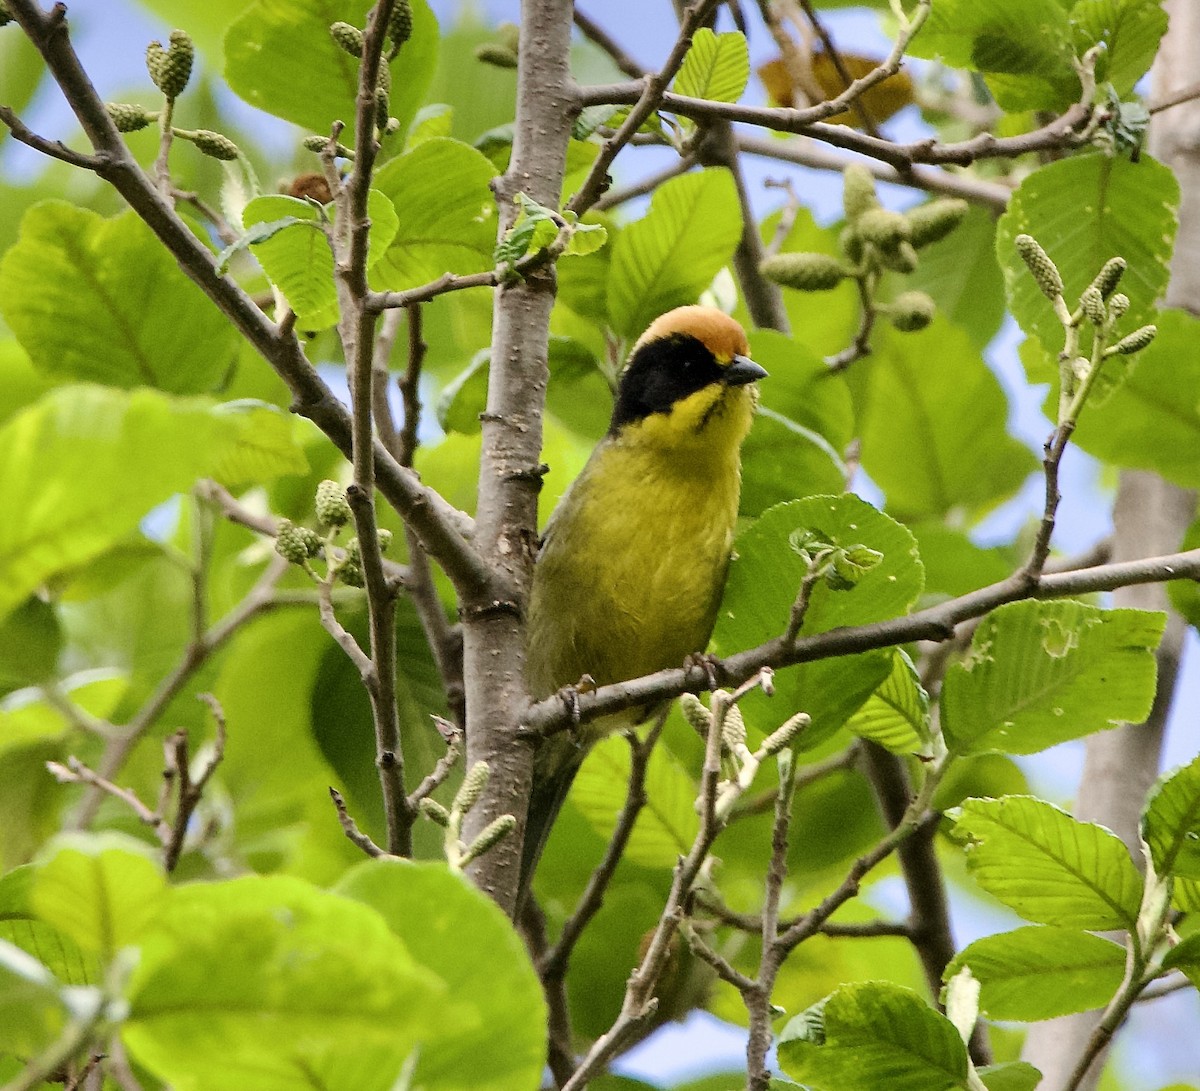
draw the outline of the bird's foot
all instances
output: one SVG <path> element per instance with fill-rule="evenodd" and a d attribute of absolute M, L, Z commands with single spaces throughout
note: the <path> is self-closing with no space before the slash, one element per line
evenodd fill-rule
<path fill-rule="evenodd" d="M 582 746 L 579 730 L 581 717 L 579 700 L 582 695 L 595 691 L 597 687 L 595 680 L 591 675 L 585 674 L 574 684 L 561 688 L 556 695 L 566 708 L 570 717 L 569 735 L 576 746 Z"/>
<path fill-rule="evenodd" d="M 713 654 L 704 652 L 691 653 L 684 661 L 685 671 L 697 667 L 705 673 L 707 681 L 707 689 L 711 691 L 717 689 L 721 678 L 725 672 L 724 664 L 719 657 Z"/>

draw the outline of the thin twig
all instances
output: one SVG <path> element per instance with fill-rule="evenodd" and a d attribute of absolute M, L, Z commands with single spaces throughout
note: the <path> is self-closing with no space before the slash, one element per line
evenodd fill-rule
<path fill-rule="evenodd" d="M 101 155 L 88 155 L 77 152 L 67 147 L 60 141 L 51 141 L 35 133 L 24 124 L 9 106 L 0 106 L 0 119 L 6 126 L 16 140 L 45 155 L 82 169 L 99 172 L 105 166 L 105 161 Z"/>
<path fill-rule="evenodd" d="M 619 69 L 631 78 L 640 79 L 646 75 L 647 70 L 630 56 L 608 33 L 575 5 L 573 12 L 574 23 L 584 36 L 605 52 Z"/>
<path fill-rule="evenodd" d="M 206 631 L 200 640 L 189 643 L 176 666 L 164 677 L 148 700 L 124 728 L 121 735 L 110 740 L 100 761 L 99 774 L 110 781 L 120 772 L 132 751 L 203 664 L 249 621 L 276 606 L 275 586 L 289 565 L 282 558 L 274 557 L 247 595 L 227 614 Z M 69 829 L 86 829 L 94 819 L 103 793 L 93 789 L 83 799 L 69 822 Z"/>
<path fill-rule="evenodd" d="M 625 800 L 602 859 L 592 873 L 577 905 L 562 927 L 558 940 L 544 955 L 537 966 L 543 981 L 554 978 L 565 978 L 572 952 L 583 932 L 602 906 L 604 897 L 632 835 L 638 817 L 646 802 L 645 780 L 652 752 L 662 732 L 671 706 L 667 706 L 656 718 L 644 741 L 631 733 L 626 737 L 630 747 L 630 769 Z"/>
<path fill-rule="evenodd" d="M 592 206 L 596 212 L 606 211 L 638 198 L 655 192 L 662 184 L 691 170 L 697 164 L 693 155 L 686 155 L 659 171 L 647 176 L 638 182 L 618 190 L 610 191 L 602 196 Z"/>
<path fill-rule="evenodd" d="M 774 159 L 813 169 L 841 172 L 851 163 L 864 166 L 880 181 L 902 184 L 929 192 L 958 197 L 997 211 L 1003 211 L 1011 197 L 1012 187 L 1001 181 L 985 180 L 966 173 L 954 173 L 948 170 L 916 166 L 902 173 L 891 166 L 877 160 L 864 160 L 840 155 L 811 141 L 766 137 L 737 132 L 735 138 L 742 153 Z"/>
<path fill-rule="evenodd" d="M 338 814 L 339 821 L 347 838 L 367 855 L 373 858 L 387 857 L 391 855 L 384 849 L 375 844 L 371 838 L 361 830 L 349 812 L 343 797 L 335 788 L 330 787 L 329 792 Z"/>
<path fill-rule="evenodd" d="M 637 85 L 637 93 L 630 103 L 632 108 L 614 135 L 606 140 L 580 188 L 567 204 L 567 210 L 581 217 L 604 192 L 608 171 L 617 155 L 660 104 L 667 87 L 678 71 L 691 45 L 692 36 L 715 7 L 718 0 L 697 0 L 684 14 L 676 41 L 662 67 L 657 73 L 645 76 Z"/>
<path fill-rule="evenodd" d="M 854 82 L 854 78 L 847 68 L 839 50 L 822 21 L 818 16 L 810 0 L 798 0 L 823 46 L 826 56 L 831 60 L 843 85 L 844 92 L 849 91 Z M 879 136 L 878 128 L 860 93 L 852 102 L 852 108 L 858 115 L 864 129 L 872 136 Z M 898 57 L 895 70 L 899 69 Z M 903 49 L 907 48 L 906 41 Z"/>

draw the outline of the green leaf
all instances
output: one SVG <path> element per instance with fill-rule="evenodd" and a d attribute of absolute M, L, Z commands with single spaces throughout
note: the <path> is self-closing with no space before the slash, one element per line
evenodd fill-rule
<path fill-rule="evenodd" d="M 225 76 L 232 90 L 251 105 L 325 136 L 335 121 L 342 121 L 353 136 L 359 64 L 333 41 L 328 30 L 334 21 L 346 21 L 363 28 L 371 0 L 257 0 L 229 28 L 225 38 Z M 400 133 L 405 132 L 422 102 L 437 63 L 438 26 L 426 0 L 412 0 L 413 33 L 392 65 L 391 114 L 401 122 Z"/>
<path fill-rule="evenodd" d="M 386 165 L 375 177 L 375 188 L 392 200 L 400 221 L 394 239 L 373 269 L 372 283 L 379 288 L 401 290 L 427 283 L 447 272 L 465 274 L 492 269 L 492 254 L 496 239 L 496 210 L 489 183 L 497 171 L 484 156 L 469 145 L 446 138 L 432 138 Z"/>
<path fill-rule="evenodd" d="M 241 484 L 261 485 L 281 476 L 306 473 L 309 468 L 307 459 L 296 438 L 296 420 L 285 411 L 273 405 L 250 399 L 218 404 L 212 408 L 212 414 L 228 432 L 227 437 L 213 461 L 211 475 L 229 487 Z"/>
<path fill-rule="evenodd" d="M 251 200 L 243 211 L 243 224 L 248 232 L 247 242 L 269 279 L 284 295 L 305 330 L 325 329 L 337 322 L 338 306 L 332 251 L 321 222 L 322 213 L 311 202 L 284 195 L 266 195 Z M 376 189 L 368 195 L 368 214 L 371 224 L 368 258 L 368 270 L 375 265 L 395 236 L 398 226 L 396 210 L 389 198 Z"/>
<path fill-rule="evenodd" d="M 1172 581 L 1166 585 L 1171 605 L 1192 627 L 1200 626 L 1200 582 L 1189 581 Z M 1180 552 L 1200 548 L 1200 520 L 1196 520 L 1187 530 L 1179 547 Z"/>
<path fill-rule="evenodd" d="M 1168 16 L 1161 6 L 1161 0 L 1080 0 L 1071 8 L 1070 15 L 1077 52 L 1081 55 L 1094 44 L 1103 42 L 1106 47 L 1097 64 L 1097 81 L 1111 83 L 1120 98 L 1129 96 L 1140 78 L 1148 71 L 1158 49 L 1159 42 L 1167 28 Z"/>
<path fill-rule="evenodd" d="M 429 1091 L 455 1091 L 467 1085 L 479 1091 L 524 1091 L 537 1085 L 545 1063 L 545 1003 L 542 990 L 521 938 L 496 904 L 443 864 L 380 859 L 354 867 L 339 883 L 336 892 L 375 908 L 421 966 L 440 976 L 457 1004 L 457 1018 L 441 1027 L 421 1044 L 415 1082 Z"/>
<path fill-rule="evenodd" d="M 1042 1072 L 1028 1062 L 1012 1061 L 978 1068 L 977 1072 L 988 1091 L 1036 1091 L 1042 1079 Z"/>
<path fill-rule="evenodd" d="M 47 71 L 40 54 L 27 37 L 20 33 L 9 33 L 0 36 L 0 100 L 17 114 L 21 114 L 32 99 Z M 0 132 L 0 148 L 10 135 L 6 125 Z"/>
<path fill-rule="evenodd" d="M 1181 310 L 1163 310 L 1154 318 L 1159 334 L 1148 348 L 1128 359 L 1134 362 L 1123 384 L 1102 404 L 1087 403 L 1072 440 L 1091 455 L 1117 466 L 1152 470 L 1189 489 L 1200 486 L 1200 320 Z M 1057 392 L 1052 390 L 1049 397 L 1057 399 Z M 1172 584 L 1173 589 L 1188 585 Z"/>
<path fill-rule="evenodd" d="M 1177 969 L 1183 972 L 1195 985 L 1200 979 L 1200 933 L 1194 933 L 1184 939 L 1167 953 L 1163 960 L 1162 965 L 1163 970 Z"/>
<path fill-rule="evenodd" d="M 422 107 L 417 113 L 405 143 L 404 151 L 408 152 L 430 139 L 451 136 L 454 118 L 454 109 L 445 103 L 436 103 Z"/>
<path fill-rule="evenodd" d="M 739 512 L 743 517 L 755 517 L 777 504 L 796 498 L 798 494 L 826 494 L 840 491 L 846 479 L 846 467 L 834 447 L 819 433 L 765 406 L 759 406 L 753 427 L 742 447 L 742 487 Z"/>
<path fill-rule="evenodd" d="M 876 338 L 868 372 L 867 402 L 861 430 L 863 466 L 888 497 L 888 508 L 908 519 L 942 517 L 953 510 L 965 510 L 969 518 L 981 515 L 1014 493 L 1037 464 L 1032 452 L 1006 432 L 1007 402 L 999 383 L 965 333 L 937 319 L 928 329 L 914 334 L 887 330 Z"/>
<path fill-rule="evenodd" d="M 1149 796 L 1142 818 L 1142 836 L 1149 848 L 1156 875 L 1171 875 L 1195 880 L 1200 878 L 1200 756 L 1188 765 L 1165 774 L 1157 781 Z"/>
<path fill-rule="evenodd" d="M 749 78 L 750 64 L 746 36 L 737 32 L 717 34 L 707 28 L 700 28 L 693 36 L 692 42 L 674 82 L 673 91 L 679 95 L 725 102 L 736 102 L 744 91 Z"/>
<path fill-rule="evenodd" d="M 60 930 L 86 952 L 95 953 L 107 961 L 122 947 L 138 942 L 147 923 L 156 915 L 165 887 L 165 879 L 148 846 L 123 835 L 108 833 L 102 835 L 64 834 L 54 841 L 43 861 L 38 865 L 30 896 L 31 904 L 40 919 Z"/>
<path fill-rule="evenodd" d="M 121 1036 L 136 1061 L 180 1091 L 294 1091 L 298 1086 L 340 1091 L 386 1091 L 392 1087 L 406 1058 L 441 1025 L 457 1018 L 436 978 L 416 963 L 376 910 L 291 878 L 251 876 L 218 883 L 195 883 L 173 889 L 143 946 L 142 958 L 129 987 L 130 1014 Z"/>
<path fill-rule="evenodd" d="M 1155 652 L 1165 624 L 1164 614 L 1131 610 L 1104 610 L 1072 601 L 1043 602 L 1027 601 L 1002 606 L 987 616 L 976 631 L 967 657 L 947 670 L 942 697 L 942 721 L 948 747 L 959 754 L 995 750 L 1017 754 L 1035 753 L 1063 741 L 1146 718 L 1154 697 L 1156 674 Z"/>
<path fill-rule="evenodd" d="M 874 742 L 898 754 L 930 754 L 929 701 L 912 661 L 903 650 L 897 649 L 893 657 L 892 669 L 887 679 L 847 722 L 846 727 L 851 733 Z"/>
<path fill-rule="evenodd" d="M 1034 109 L 1060 110 L 1079 97 L 1080 86 L 1071 64 L 1075 54 L 1068 15 L 1061 0 L 939 0 L 908 51 L 914 56 L 932 58 L 939 56 L 952 67 L 969 68 L 987 74 L 989 87 L 1003 109 L 1011 111 Z"/>
<path fill-rule="evenodd" d="M 967 799 L 958 811 L 954 836 L 967 845 L 967 865 L 979 885 L 1027 920 L 1061 927 L 1093 930 L 1132 929 L 1139 910 L 1143 883 L 1124 845 L 1116 835 L 1101 826 L 1080 822 L 1051 804 L 1033 797 L 1008 796 L 998 799 Z"/>
<path fill-rule="evenodd" d="M 724 168 L 710 168 L 671 180 L 656 189 L 647 215 L 622 229 L 614 245 L 608 287 L 608 312 L 613 328 L 624 337 L 637 337 L 654 318 L 673 307 L 694 302 L 720 269 L 730 260 L 742 230 L 736 187 L 732 175 Z"/>
<path fill-rule="evenodd" d="M 1016 252 L 1013 239 L 1022 232 L 1034 236 L 1058 266 L 1065 285 L 1067 306 L 1072 307 L 1108 259 L 1119 255 L 1129 263 L 1119 287 L 1131 302 L 1119 329 L 1128 332 L 1155 320 L 1155 305 L 1165 289 L 1177 219 L 1179 187 L 1171 171 L 1146 154 L 1136 163 L 1095 153 L 1067 158 L 1038 169 L 1023 180 L 999 222 L 996 235 L 997 256 L 1004 274 L 1010 309 L 1025 332 L 1037 337 L 1046 352 L 1055 357 L 1063 345 L 1063 330 L 1052 308 Z M 1132 356 L 1107 359 L 1100 380 L 1110 387 L 1118 383 Z"/>
<path fill-rule="evenodd" d="M 793 602 L 808 567 L 795 544 L 808 534 L 843 550 L 862 545 L 883 555 L 883 561 L 865 574 L 852 590 L 834 591 L 822 581 L 814 590 L 800 635 L 811 635 L 842 626 L 861 625 L 905 614 L 922 592 L 923 572 L 912 536 L 907 529 L 853 495 L 811 497 L 775 506 L 738 537 L 713 641 L 719 655 L 755 646 L 786 631 Z M 768 730 L 793 712 L 804 710 L 814 721 L 802 737 L 801 746 L 815 745 L 843 723 L 892 672 L 892 653 L 882 651 L 804 663 L 780 672 L 776 680 L 777 697 L 770 701 L 758 694 L 750 695 L 744 705 L 748 720 Z"/>
<path fill-rule="evenodd" d="M 20 948 L 43 964 L 59 982 L 70 985 L 95 984 L 101 979 L 101 963 L 96 955 L 84 952 L 76 942 L 54 926 L 40 919 L 33 908 L 31 896 L 37 873 L 35 865 L 23 865 L 0 877 L 0 940 Z"/>
<path fill-rule="evenodd" d="M 0 617 L 22 601 L 49 577 L 90 560 L 131 532 L 152 508 L 193 484 L 196 479 L 216 473 L 228 459 L 237 470 L 240 455 L 248 455 L 255 437 L 245 434 L 266 419 L 258 414 L 219 413 L 202 400 L 174 400 L 150 389 L 125 392 L 104 387 L 75 386 L 56 389 L 0 427 L 0 465 L 6 466 L 6 501 L 21 517 L 0 522 Z M 278 473 L 300 466 L 301 454 L 293 449 L 284 461 L 272 461 Z"/>
<path fill-rule="evenodd" d="M 760 385 L 760 405 L 821 436 L 836 453 L 847 446 L 854 434 L 854 413 L 849 390 L 843 375 L 831 374 L 824 362 L 808 345 L 804 338 L 794 339 L 772 330 L 754 328 L 749 335 L 752 358 L 769 372 L 769 380 Z M 754 472 L 752 460 L 743 457 L 743 472 Z M 800 491 L 808 484 L 801 478 Z"/>
<path fill-rule="evenodd" d="M 35 596 L 28 599 L 0 623 L 0 697 L 15 689 L 49 681 L 54 678 L 59 657 L 63 649 L 64 642 L 61 625 L 54 606 Z M 0 749 L 5 745 L 5 730 L 0 726 Z M 0 710 L 0 723 L 5 714 Z"/>
<path fill-rule="evenodd" d="M 952 1022 L 928 1006 L 915 992 L 886 982 L 876 981 L 843 986 L 828 997 L 824 1005 L 824 1044 L 789 1036 L 787 1027 L 781 1036 L 778 1059 L 787 1076 L 824 1091 L 949 1091 L 966 1088 L 968 1065 L 966 1050 Z"/>
<path fill-rule="evenodd" d="M 694 802 L 698 792 L 694 782 L 662 746 L 654 749 L 646 775 L 646 805 L 640 813 L 625 854 L 627 859 L 642 866 L 654 868 L 672 867 L 679 856 L 690 849 L 698 825 Z M 631 767 L 629 744 L 620 736 L 610 736 L 594 748 L 585 761 L 572 786 L 569 798 L 603 839 L 610 839 L 626 796 Z"/>
<path fill-rule="evenodd" d="M 14 1053 L 21 1057 L 36 1054 L 56 1038 L 66 1022 L 67 1010 L 59 994 L 58 984 L 48 969 L 24 950 L 0 939 L 0 1054 Z"/>
<path fill-rule="evenodd" d="M 930 521 L 909 526 L 917 540 L 920 556 L 926 572 L 926 597 L 956 597 L 1007 578 L 1015 566 L 1003 548 L 996 547 L 984 548 L 977 545 L 963 531 L 950 527 L 943 523 Z"/>
<path fill-rule="evenodd" d="M 46 201 L 32 207 L 23 219 L 20 238 L 0 262 L 0 305 L 5 319 L 38 369 L 57 377 L 125 387 L 152 386 L 177 394 L 211 390 L 228 372 L 234 353 L 234 331 L 231 324 L 184 274 L 173 257 L 132 210 L 111 219 L 61 201 Z"/>
<path fill-rule="evenodd" d="M 1124 946 L 1093 934 L 1062 927 L 1030 926 L 976 940 L 957 954 L 943 975 L 948 979 L 966 964 L 981 984 L 981 1009 L 988 1018 L 1036 1021 L 1105 1006 L 1120 986 L 1124 976 L 1126 955 Z"/>

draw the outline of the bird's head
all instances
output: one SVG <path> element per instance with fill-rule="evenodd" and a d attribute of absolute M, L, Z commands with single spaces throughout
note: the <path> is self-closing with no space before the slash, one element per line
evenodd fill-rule
<path fill-rule="evenodd" d="M 738 322 L 713 307 L 685 306 L 668 312 L 653 322 L 634 346 L 619 383 L 609 435 L 665 447 L 692 446 L 718 453 L 737 450 L 749 429 L 757 396 L 754 383 L 768 374 L 750 359 L 746 333 Z"/>

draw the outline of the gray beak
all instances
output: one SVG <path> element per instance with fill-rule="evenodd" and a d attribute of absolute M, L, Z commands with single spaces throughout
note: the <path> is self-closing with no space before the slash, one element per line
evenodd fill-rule
<path fill-rule="evenodd" d="M 745 356 L 736 355 L 724 370 L 722 378 L 726 385 L 733 386 L 742 386 L 767 377 L 768 373 L 760 366 Z"/>

